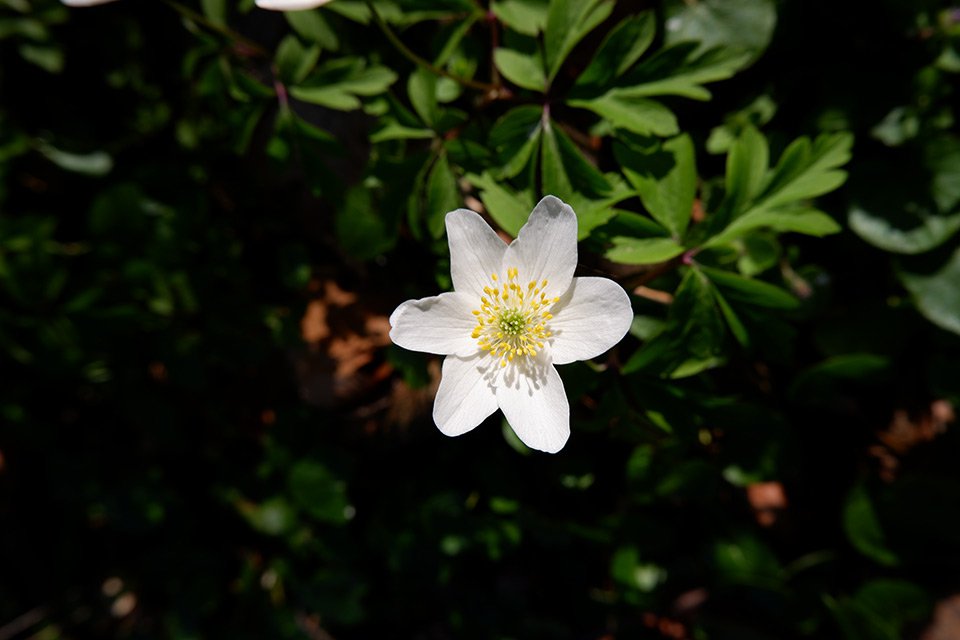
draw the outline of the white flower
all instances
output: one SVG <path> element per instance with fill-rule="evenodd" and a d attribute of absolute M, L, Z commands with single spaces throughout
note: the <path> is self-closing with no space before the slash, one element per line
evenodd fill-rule
<path fill-rule="evenodd" d="M 115 1 L 116 0 L 61 0 L 64 5 L 72 7 L 86 7 L 104 4 Z"/>
<path fill-rule="evenodd" d="M 332 0 L 255 0 L 255 4 L 262 9 L 281 11 L 296 11 L 312 9 L 326 4 Z M 64 5 L 75 7 L 87 7 L 115 1 L 116 0 L 60 0 Z"/>
<path fill-rule="evenodd" d="M 255 0 L 256 5 L 262 9 L 281 11 L 296 11 L 312 9 L 326 4 L 332 0 Z"/>
<path fill-rule="evenodd" d="M 630 326 L 633 315 L 627 293 L 611 279 L 573 276 L 577 261 L 577 222 L 574 210 L 554 196 L 547 196 L 537 205 L 511 245 L 505 244 L 477 213 L 461 208 L 446 215 L 454 292 L 402 303 L 390 317 L 392 342 L 404 348 L 446 356 L 433 412 L 434 420 L 442 433 L 452 437 L 470 431 L 500 407 L 516 434 L 528 447 L 552 453 L 561 450 L 569 436 L 569 407 L 561 379 L 554 366 L 595 357 L 619 342 Z"/>

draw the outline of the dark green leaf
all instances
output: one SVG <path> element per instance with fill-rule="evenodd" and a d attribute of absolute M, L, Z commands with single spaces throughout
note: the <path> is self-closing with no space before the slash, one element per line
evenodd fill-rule
<path fill-rule="evenodd" d="M 762 281 L 743 277 L 734 273 L 713 268 L 701 266 L 701 269 L 711 281 L 724 291 L 732 299 L 759 306 L 781 309 L 792 309 L 799 306 L 799 302 L 793 295 L 778 287 Z"/>
<path fill-rule="evenodd" d="M 681 135 L 664 143 L 655 153 L 638 153 L 626 145 L 618 144 L 613 148 L 626 176 L 637 190 L 646 209 L 654 219 L 667 229 L 677 238 L 683 237 L 690 219 L 696 188 L 696 169 L 692 141 L 687 135 Z"/>
<path fill-rule="evenodd" d="M 648 11 L 629 17 L 620 22 L 605 38 L 588 66 L 575 82 L 575 90 L 579 90 L 583 93 L 595 93 L 606 88 L 612 80 L 626 72 L 651 45 L 655 34 L 655 18 L 652 11 Z"/>
<path fill-rule="evenodd" d="M 960 334 L 960 249 L 956 249 L 942 267 L 932 272 L 924 273 L 913 272 L 902 266 L 897 272 L 901 281 L 913 297 L 919 310 L 927 319 L 944 329 Z"/>

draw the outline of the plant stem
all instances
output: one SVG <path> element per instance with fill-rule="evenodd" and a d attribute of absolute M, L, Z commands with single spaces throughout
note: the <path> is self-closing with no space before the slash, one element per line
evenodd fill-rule
<path fill-rule="evenodd" d="M 446 77 L 464 86 L 484 91 L 490 93 L 496 93 L 501 89 L 495 85 L 478 81 L 453 74 L 433 64 L 415 53 L 401 41 L 378 12 L 371 2 L 367 2 L 375 21 L 392 45 L 405 57 L 417 65 L 437 75 Z"/>
<path fill-rule="evenodd" d="M 258 43 L 243 36 L 225 25 L 216 22 L 175 0 L 165 0 L 166 4 L 176 11 L 183 17 L 202 26 L 208 30 L 217 33 L 243 48 L 244 51 L 259 57 L 270 59 L 273 55 Z"/>

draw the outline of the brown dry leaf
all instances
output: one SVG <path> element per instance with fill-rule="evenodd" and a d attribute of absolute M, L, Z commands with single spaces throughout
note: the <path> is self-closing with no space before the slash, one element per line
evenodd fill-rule
<path fill-rule="evenodd" d="M 775 481 L 761 482 L 751 484 L 746 487 L 747 498 L 753 510 L 756 520 L 761 526 L 768 527 L 773 525 L 782 511 L 787 507 L 787 500 L 782 483 Z"/>
<path fill-rule="evenodd" d="M 299 379 L 301 395 L 307 402 L 321 406 L 331 406 L 354 400 L 387 377 L 376 363 L 383 358 L 378 355 L 381 349 L 390 343 L 388 317 L 374 310 L 370 301 L 362 299 L 357 293 L 345 290 L 332 280 L 313 281 L 308 289 L 318 296 L 309 303 L 300 324 L 304 348 L 296 350 L 292 355 L 296 372 Z"/>
<path fill-rule="evenodd" d="M 877 432 L 877 439 L 882 443 L 869 447 L 868 453 L 879 461 L 881 478 L 891 482 L 896 476 L 902 457 L 919 444 L 932 441 L 945 432 L 949 425 L 957 419 L 953 405 L 948 400 L 940 399 L 931 402 L 929 406 L 918 415 L 912 415 L 905 409 L 895 409 L 889 425 L 883 430 Z"/>
<path fill-rule="evenodd" d="M 938 602 L 935 608 L 932 621 L 919 640 L 957 640 L 960 636 L 960 594 L 955 594 Z"/>

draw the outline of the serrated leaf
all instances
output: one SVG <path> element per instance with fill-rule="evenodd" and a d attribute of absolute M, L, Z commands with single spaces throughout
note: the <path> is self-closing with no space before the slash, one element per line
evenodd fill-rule
<path fill-rule="evenodd" d="M 605 91 L 611 81 L 626 72 L 652 44 L 655 33 L 655 17 L 652 11 L 646 11 L 637 15 L 629 17 L 620 22 L 607 36 L 601 44 L 587 68 L 580 74 L 573 87 L 583 93 L 590 93 Z"/>
<path fill-rule="evenodd" d="M 846 179 L 846 172 L 837 168 L 849 162 L 853 140 L 852 134 L 845 133 L 823 134 L 812 143 L 806 138 L 801 138 L 793 142 L 782 154 L 767 183 L 755 201 L 755 206 L 761 205 L 769 209 L 818 196 L 833 190 L 842 184 Z"/>
<path fill-rule="evenodd" d="M 674 95 L 699 100 L 709 100 L 711 93 L 701 85 L 729 78 L 749 61 L 748 54 L 738 53 L 722 48 L 716 48 L 697 53 L 697 43 L 681 43 L 660 50 L 626 74 L 616 83 L 617 91 L 625 95 L 640 97 Z"/>
<path fill-rule="evenodd" d="M 611 261 L 626 264 L 652 264 L 665 261 L 683 253 L 684 248 L 670 238 L 639 238 L 619 236 L 612 238 L 613 246 L 605 252 L 605 257 Z"/>
<path fill-rule="evenodd" d="M 667 45 L 688 41 L 698 42 L 704 48 L 717 47 L 749 53 L 751 59 L 756 59 L 769 45 L 777 20 L 776 6 L 772 0 L 700 0 L 696 2 L 684 2 L 680 0 L 672 0 L 665 6 L 665 40 Z"/>
<path fill-rule="evenodd" d="M 362 58 L 343 58 L 327 63 L 313 73 L 309 79 L 298 85 L 290 87 L 290 95 L 299 100 L 339 110 L 350 110 L 358 108 L 361 104 L 357 96 L 371 96 L 383 93 L 397 79 L 397 75 L 386 67 L 375 65 L 368 68 Z"/>
<path fill-rule="evenodd" d="M 680 131 L 675 115 L 665 106 L 654 100 L 623 95 L 614 90 L 592 99 L 572 99 L 567 101 L 570 106 L 588 109 L 610 122 L 614 127 L 627 130 L 642 135 L 654 135 L 664 137 L 674 135 Z"/>
<path fill-rule="evenodd" d="M 552 81 L 565 59 L 580 40 L 607 18 L 613 10 L 614 2 L 610 0 L 551 0 L 549 6 L 544 34 L 544 44 L 545 66 L 547 70 L 547 78 Z"/>
<path fill-rule="evenodd" d="M 696 187 L 696 170 L 692 140 L 686 134 L 664 142 L 656 153 L 640 153 L 622 144 L 615 145 L 614 153 L 623 170 L 624 174 L 637 190 L 645 207 L 653 218 L 678 238 L 682 237 L 689 223 Z"/>
<path fill-rule="evenodd" d="M 547 81 L 541 64 L 536 56 L 505 48 L 499 48 L 494 51 L 494 63 L 503 76 L 512 83 L 520 87 L 540 92 L 545 92 Z"/>
<path fill-rule="evenodd" d="M 320 55 L 320 47 L 316 45 L 305 47 L 295 35 L 288 35 L 280 43 L 275 54 L 275 62 L 281 79 L 284 83 L 293 85 L 303 81 L 316 65 Z"/>
<path fill-rule="evenodd" d="M 816 209 L 780 210 L 772 211 L 761 207 L 751 210 L 737 218 L 721 232 L 708 239 L 702 246 L 706 248 L 717 246 L 733 241 L 756 229 L 765 228 L 780 232 L 794 232 L 819 237 L 840 232 L 842 228 L 829 215 Z"/>

